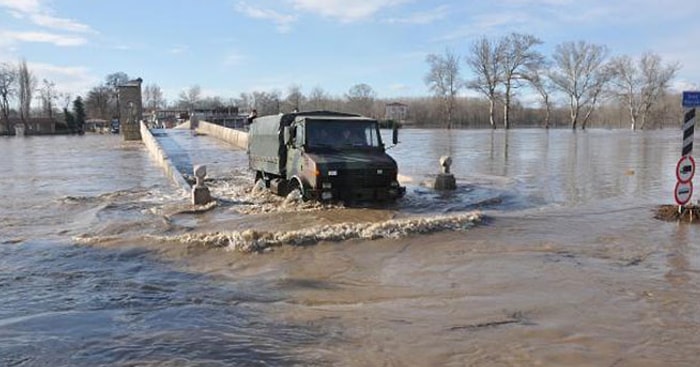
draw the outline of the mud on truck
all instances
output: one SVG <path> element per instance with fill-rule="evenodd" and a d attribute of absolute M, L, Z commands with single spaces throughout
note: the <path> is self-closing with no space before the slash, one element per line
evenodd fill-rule
<path fill-rule="evenodd" d="M 255 172 L 256 185 L 263 185 L 276 194 L 285 196 L 297 189 L 304 200 L 360 202 L 392 201 L 405 195 L 405 187 L 400 186 L 397 178 L 398 168 L 395 160 L 386 153 L 378 122 L 373 119 L 357 115 L 326 111 L 313 111 L 257 117 L 249 127 L 248 140 L 249 167 Z M 397 133 L 394 129 L 393 144 L 397 144 Z"/>

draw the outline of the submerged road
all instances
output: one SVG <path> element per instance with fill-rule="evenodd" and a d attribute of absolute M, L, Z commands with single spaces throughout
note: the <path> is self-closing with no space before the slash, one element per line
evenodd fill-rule
<path fill-rule="evenodd" d="M 202 164 L 207 166 L 207 178 L 212 179 L 218 179 L 230 175 L 232 168 L 241 169 L 246 169 L 248 164 L 245 150 L 209 135 L 199 133 L 195 130 L 179 129 L 151 129 L 151 133 L 172 163 L 176 170 L 186 178 L 193 178 L 193 166 Z"/>

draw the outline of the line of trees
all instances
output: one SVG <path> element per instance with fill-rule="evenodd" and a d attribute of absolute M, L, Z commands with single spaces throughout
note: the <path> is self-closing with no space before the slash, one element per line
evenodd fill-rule
<path fill-rule="evenodd" d="M 636 59 L 626 55 L 611 57 L 608 47 L 583 41 L 565 42 L 555 46 L 549 58 L 538 49 L 544 42 L 530 34 L 512 33 L 500 38 L 481 37 L 470 44 L 464 56 L 447 49 L 441 54 L 431 54 L 426 57 L 427 71 L 423 80 L 432 96 L 393 99 L 379 98 L 371 86 L 365 83 L 354 84 L 343 96 L 333 96 L 318 85 L 305 95 L 300 85 L 290 85 L 284 93 L 278 90 L 241 93 L 236 97 L 203 96 L 200 85 L 194 85 L 181 92 L 172 104 L 168 104 L 160 87 L 153 83 L 145 85 L 143 91 L 143 106 L 146 111 L 168 108 L 185 109 L 217 109 L 237 106 L 242 113 L 256 108 L 259 115 L 306 110 L 334 110 L 384 118 L 386 103 L 398 101 L 408 105 L 408 121 L 416 126 L 457 128 L 510 127 L 555 127 L 568 126 L 573 129 L 592 126 L 639 129 L 677 126 L 681 112 L 677 95 L 669 94 L 669 87 L 681 66 L 676 62 L 665 62 L 657 53 L 647 52 Z M 41 101 L 40 115 L 54 119 L 61 101 L 64 119 L 69 126 L 70 117 L 76 119 L 76 100 L 84 111 L 84 118 L 109 120 L 118 116 L 120 106 L 116 88 L 130 79 L 123 71 L 107 75 L 102 83 L 90 89 L 84 100 L 57 91 L 54 83 L 44 78 L 39 84 L 23 59 L 16 65 L 0 63 L 0 117 L 9 131 L 9 118 L 15 115 L 25 124 L 31 113 L 32 97 Z M 462 68 L 470 70 L 470 80 L 462 77 Z M 472 90 L 480 97 L 466 97 L 464 91 Z M 72 117 L 67 109 L 72 99 L 73 105 Z M 11 108 L 16 99 L 16 109 Z"/>
<path fill-rule="evenodd" d="M 464 61 L 474 76 L 471 80 L 462 80 L 460 74 L 460 57 L 447 49 L 442 55 L 430 54 L 426 59 L 429 69 L 425 77 L 426 84 L 443 107 L 440 118 L 451 128 L 457 95 L 462 88 L 476 91 L 488 101 L 488 117 L 490 126 L 496 129 L 496 106 L 503 106 L 502 122 L 505 129 L 511 128 L 511 112 L 518 90 L 522 89 L 539 96 L 541 107 L 545 111 L 542 126 L 550 127 L 554 101 L 558 98 L 567 102 L 569 114 L 568 119 L 571 128 L 586 129 L 596 109 L 605 101 L 607 110 L 615 104 L 627 108 L 631 129 L 646 128 L 648 120 L 656 110 L 664 110 L 663 102 L 672 81 L 680 67 L 677 62 L 665 63 L 657 53 L 646 52 L 637 61 L 628 56 L 609 57 L 609 51 L 606 46 L 581 41 L 575 42 L 565 42 L 555 46 L 553 53 L 549 59 L 536 48 L 543 43 L 537 37 L 528 34 L 513 33 L 498 39 L 483 37 L 472 43 Z"/>
<path fill-rule="evenodd" d="M 678 62 L 665 62 L 657 53 L 647 52 L 636 59 L 626 55 L 611 57 L 607 46 L 582 41 L 564 42 L 555 46 L 552 54 L 548 58 L 538 49 L 544 42 L 530 34 L 512 33 L 500 38 L 482 37 L 470 44 L 466 54 L 462 57 L 448 48 L 441 54 L 431 54 L 426 57 L 428 70 L 423 79 L 433 97 L 399 98 L 409 108 L 409 119 L 417 126 L 446 127 L 498 127 L 500 121 L 506 130 L 514 126 L 525 127 L 553 127 L 568 126 L 573 129 L 585 129 L 590 126 L 621 128 L 627 126 L 633 130 L 677 125 L 679 120 L 678 95 L 669 94 L 669 87 L 680 68 Z M 182 108 L 216 108 L 227 104 L 237 106 L 243 110 L 256 108 L 259 114 L 270 114 L 308 109 L 330 109 L 384 118 L 384 104 L 398 99 L 380 99 L 369 85 L 362 83 L 352 86 L 342 98 L 332 96 L 317 86 L 305 97 L 299 85 L 291 85 L 284 96 L 280 91 L 243 93 L 225 103 L 220 97 L 201 98 L 199 85 L 182 92 L 175 106 Z M 464 66 L 471 72 L 471 79 L 462 79 L 461 72 Z M 465 97 L 463 92 L 469 90 L 476 92 L 479 98 Z"/>
<path fill-rule="evenodd" d="M 9 133 L 13 130 L 10 118 L 17 118 L 26 130 L 31 117 L 44 117 L 54 120 L 62 120 L 68 122 L 68 106 L 71 101 L 71 94 L 58 92 L 55 83 L 43 78 L 40 83 L 28 66 L 26 60 L 22 59 L 16 65 L 6 62 L 0 64 L 0 119 L 5 131 Z M 67 126 L 70 131 L 77 132 L 83 129 L 86 114 L 78 112 L 77 117 L 71 120 Z M 59 117 L 56 112 L 58 105 L 61 100 L 64 104 L 63 115 Z M 34 110 L 32 108 L 33 99 L 38 99 L 40 107 Z M 82 103 L 79 96 L 74 102 L 74 107 Z M 13 108 L 12 102 L 16 102 L 16 108 Z"/>

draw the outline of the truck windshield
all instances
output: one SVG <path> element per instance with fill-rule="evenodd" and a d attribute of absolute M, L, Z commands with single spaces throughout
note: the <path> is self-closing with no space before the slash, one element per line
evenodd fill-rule
<path fill-rule="evenodd" d="M 307 123 L 307 143 L 310 148 L 332 148 L 337 149 L 360 148 L 376 148 L 380 147 L 382 143 L 376 123 L 371 121 L 311 121 Z"/>

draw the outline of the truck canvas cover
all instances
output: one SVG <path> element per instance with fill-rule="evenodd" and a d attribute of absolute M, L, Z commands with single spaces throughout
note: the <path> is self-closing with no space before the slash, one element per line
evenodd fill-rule
<path fill-rule="evenodd" d="M 256 118 L 249 127 L 248 144 L 249 163 L 251 169 L 278 175 L 285 176 L 285 170 L 287 155 L 287 150 L 284 143 L 284 127 L 291 125 L 297 118 L 316 117 L 324 117 L 330 119 L 335 118 L 362 117 L 358 115 L 327 111 L 312 111 L 307 112 L 273 115 L 265 116 Z"/>

